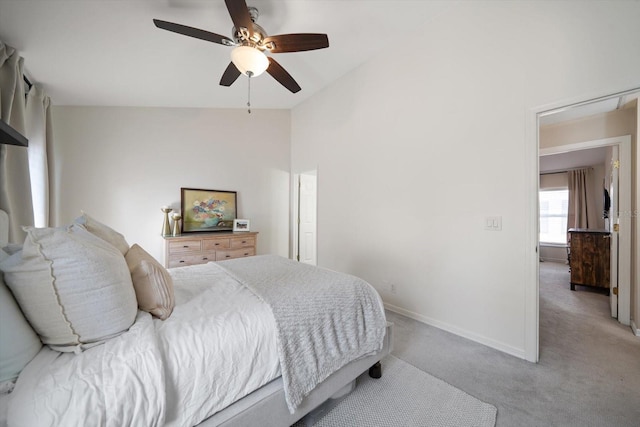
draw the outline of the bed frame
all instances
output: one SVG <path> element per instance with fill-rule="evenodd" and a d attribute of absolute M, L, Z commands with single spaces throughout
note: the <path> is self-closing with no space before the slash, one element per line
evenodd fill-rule
<path fill-rule="evenodd" d="M 376 353 L 351 362 L 330 376 L 316 387 L 303 401 L 294 413 L 290 414 L 286 403 L 282 378 L 279 377 L 222 410 L 200 423 L 197 427 L 243 427 L 250 426 L 273 427 L 289 427 L 308 414 L 315 410 L 309 417 L 320 416 L 330 408 L 332 401 L 337 401 L 354 389 L 356 378 L 368 370 L 370 375 L 375 378 L 380 378 L 380 368 L 379 361 L 393 350 L 393 323 L 387 322 L 386 331 L 382 350 Z M 8 239 L 8 215 L 0 209 L 0 247 L 6 246 Z M 0 415 L 7 415 L 5 407 Z M 6 406 L 6 400 L 0 406 Z"/>
<path fill-rule="evenodd" d="M 305 399 L 293 414 L 289 413 L 285 399 L 282 379 L 281 376 L 203 421 L 198 427 L 234 427 L 258 425 L 264 427 L 289 427 L 325 402 L 342 397 L 353 389 L 353 385 L 356 378 L 371 368 L 370 375 L 376 377 L 377 363 L 393 350 L 393 326 L 392 322 L 387 322 L 386 332 L 382 351 L 351 362 L 333 374 L 315 388 Z"/>

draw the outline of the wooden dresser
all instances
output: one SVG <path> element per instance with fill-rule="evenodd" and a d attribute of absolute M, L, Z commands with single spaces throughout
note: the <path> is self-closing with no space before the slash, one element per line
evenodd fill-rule
<path fill-rule="evenodd" d="M 609 292 L 610 284 L 610 232 L 603 230 L 569 229 L 570 239 L 570 261 L 571 279 L 570 277 L 571 290 L 575 290 L 575 285 L 590 286 L 605 289 Z"/>
<path fill-rule="evenodd" d="M 165 267 L 170 268 L 197 264 L 256 255 L 257 232 L 216 232 L 214 233 L 196 233 L 172 237 L 165 237 Z"/>

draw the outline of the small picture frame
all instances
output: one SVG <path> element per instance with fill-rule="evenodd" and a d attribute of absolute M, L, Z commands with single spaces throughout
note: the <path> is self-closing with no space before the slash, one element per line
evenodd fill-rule
<path fill-rule="evenodd" d="M 236 232 L 245 232 L 250 231 L 250 220 L 246 219 L 234 219 L 233 226 L 233 231 Z"/>

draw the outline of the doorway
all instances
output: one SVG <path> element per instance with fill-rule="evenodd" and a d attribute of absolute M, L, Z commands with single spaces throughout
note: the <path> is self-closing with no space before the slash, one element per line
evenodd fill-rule
<path fill-rule="evenodd" d="M 611 170 L 604 175 L 615 175 L 614 189 L 612 195 L 615 205 L 610 214 L 609 223 L 616 225 L 619 230 L 629 230 L 625 232 L 619 232 L 612 227 L 611 234 L 610 287 L 611 291 L 610 298 L 612 317 L 616 317 L 621 324 L 630 325 L 631 301 L 631 223 L 629 216 L 619 215 L 619 212 L 631 212 L 631 204 L 632 181 L 631 174 L 631 138 L 629 134 L 625 136 L 588 141 L 548 148 L 541 148 L 539 152 L 541 157 L 562 153 L 576 153 L 587 150 L 606 147 L 611 147 L 610 154 L 605 160 Z"/>
<path fill-rule="evenodd" d="M 540 120 L 544 117 L 558 113 L 571 112 L 575 119 L 589 114 L 575 114 L 583 108 L 600 101 L 615 98 L 629 97 L 636 100 L 636 115 L 637 113 L 637 100 L 640 87 L 630 90 L 588 101 L 577 102 L 573 104 L 559 104 L 552 108 L 548 106 L 543 108 L 534 109 L 527 122 L 531 160 L 526 164 L 531 172 L 530 213 L 530 226 L 527 232 L 529 236 L 531 244 L 527 246 L 528 259 L 527 268 L 530 280 L 526 290 L 525 329 L 525 358 L 530 361 L 537 362 L 539 358 L 539 336 L 540 314 L 539 309 L 540 287 L 539 278 L 540 274 L 539 265 L 539 206 L 538 202 L 539 186 Z M 581 143 L 587 145 L 564 145 L 561 151 L 567 151 L 598 146 L 588 144 L 613 145 L 615 142 L 601 140 L 597 142 L 588 141 Z M 624 234 L 619 234 L 625 239 L 631 239 L 631 232 Z M 631 218 L 625 218 L 624 220 L 630 229 Z M 554 150 L 550 148 L 547 154 L 552 154 Z M 637 133 L 637 125 L 632 132 Z M 630 153 L 626 158 L 631 161 Z M 628 262 L 632 262 L 629 257 Z"/>

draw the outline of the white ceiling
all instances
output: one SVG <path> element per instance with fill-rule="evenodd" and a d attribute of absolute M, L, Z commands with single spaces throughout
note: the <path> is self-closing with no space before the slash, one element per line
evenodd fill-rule
<path fill-rule="evenodd" d="M 586 166 L 601 165 L 607 161 L 607 147 L 599 147 L 597 148 L 587 149 L 551 155 L 540 156 L 539 163 L 539 169 L 541 173 L 556 171 L 562 171 Z"/>
<path fill-rule="evenodd" d="M 580 119 L 600 114 L 612 112 L 619 109 L 629 108 L 634 105 L 633 101 L 640 98 L 640 90 L 634 88 L 634 90 L 593 101 L 587 101 L 581 104 L 567 107 L 541 114 L 539 120 L 540 126 L 546 126 L 568 121 Z"/>
<path fill-rule="evenodd" d="M 17 49 L 24 58 L 26 73 L 35 82 L 43 86 L 55 105 L 137 106 L 231 108 L 245 108 L 247 100 L 247 80 L 242 76 L 230 88 L 219 86 L 218 82 L 229 61 L 230 48 L 158 29 L 152 24 L 153 17 L 230 36 L 232 24 L 223 0 L 0 0 L 0 40 Z M 271 34 L 306 32 L 328 33 L 330 48 L 314 51 L 272 55 L 292 74 L 303 90 L 293 95 L 267 74 L 254 78 L 251 87 L 252 108 L 292 108 L 375 55 L 383 54 L 413 31 L 417 31 L 458 2 L 414 0 L 247 0 L 248 5 L 257 7 L 261 13 L 257 22 Z M 616 98 L 541 117 L 541 124 L 546 125 L 616 109 Z"/>
<path fill-rule="evenodd" d="M 634 99 L 638 99 L 640 92 L 635 91 L 622 95 L 587 103 L 577 106 L 573 106 L 559 110 L 550 114 L 542 115 L 539 120 L 541 126 L 547 126 L 572 120 L 582 119 L 591 116 L 605 113 L 612 112 L 618 109 L 629 108 L 629 106 Z M 553 171 L 567 170 L 580 167 L 604 164 L 607 160 L 607 147 L 599 147 L 601 148 L 586 149 L 551 155 L 540 156 L 539 163 L 539 168 L 541 173 Z"/>
<path fill-rule="evenodd" d="M 540 117 L 540 125 L 544 126 L 566 121 L 603 113 L 611 112 L 619 108 L 621 108 L 625 101 L 626 96 L 620 96 L 589 103 L 579 106 L 567 108 L 557 112 Z"/>
<path fill-rule="evenodd" d="M 219 80 L 229 61 L 230 48 L 158 29 L 152 23 L 153 18 L 179 23 L 231 37 L 232 24 L 223 0 L 0 0 L 0 40 L 17 49 L 24 58 L 27 75 L 45 88 L 55 105 L 150 106 L 173 107 L 245 108 L 247 100 L 247 80 L 241 76 L 230 88 L 218 86 Z M 248 5 L 257 7 L 261 13 L 257 22 L 270 34 L 305 32 L 328 33 L 330 45 L 329 49 L 272 55 L 298 82 L 303 90 L 293 95 L 266 73 L 252 80 L 251 98 L 253 108 L 291 108 L 406 36 L 407 28 L 419 29 L 456 2 L 408 0 L 248 0 Z"/>

